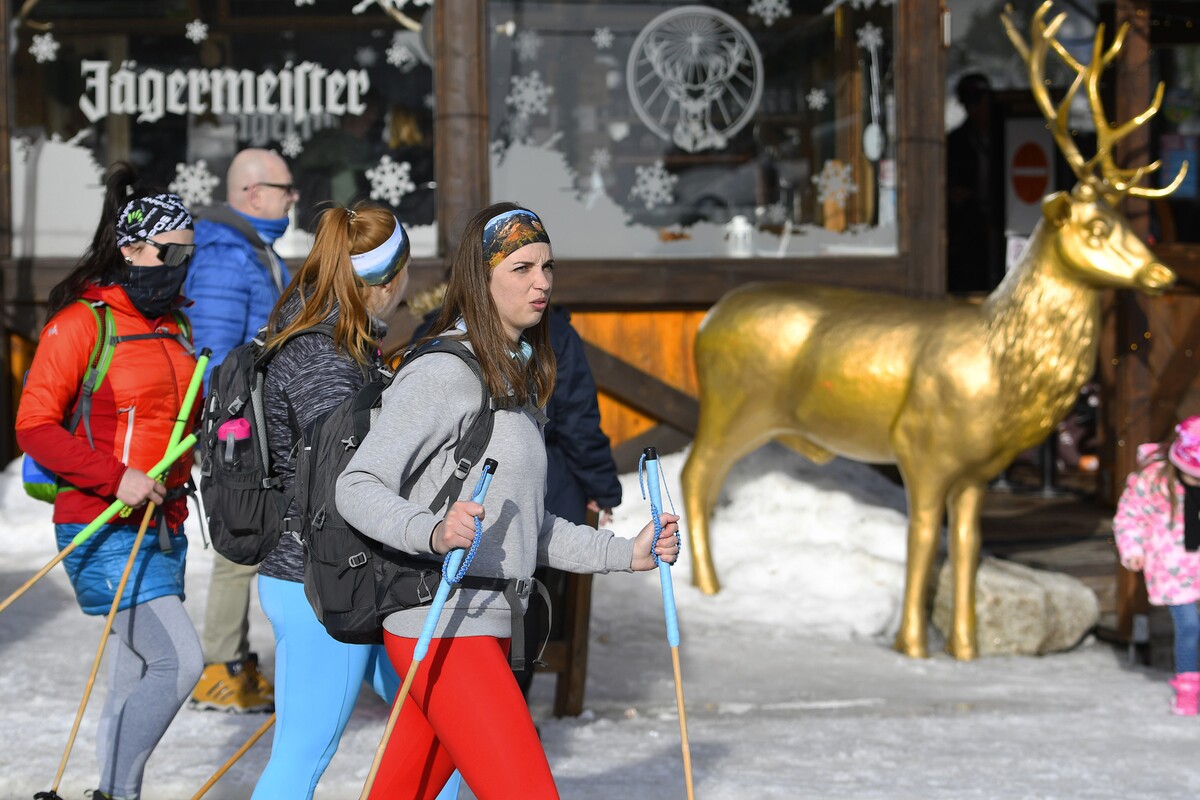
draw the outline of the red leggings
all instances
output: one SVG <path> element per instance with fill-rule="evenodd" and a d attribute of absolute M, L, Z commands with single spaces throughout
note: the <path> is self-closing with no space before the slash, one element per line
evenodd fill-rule
<path fill-rule="evenodd" d="M 490 637 L 434 638 L 419 667 L 387 747 L 371 793 L 372 800 L 433 800 L 457 766 L 465 782 L 479 800 L 558 800 L 557 789 L 529 711 L 508 664 L 509 640 Z M 385 634 L 385 647 L 392 663 L 401 677 L 407 674 L 417 640 Z"/>

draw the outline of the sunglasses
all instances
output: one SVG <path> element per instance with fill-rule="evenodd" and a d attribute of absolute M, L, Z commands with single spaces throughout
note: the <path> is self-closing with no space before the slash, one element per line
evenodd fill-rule
<path fill-rule="evenodd" d="M 282 184 L 282 183 L 260 182 L 244 188 L 247 191 L 254 186 L 264 186 L 279 189 L 283 191 L 288 195 L 298 197 L 300 192 L 293 183 Z"/>
<path fill-rule="evenodd" d="M 179 266 L 187 264 L 196 249 L 194 244 L 159 243 L 147 238 L 144 242 L 157 250 L 160 259 L 166 266 Z"/>

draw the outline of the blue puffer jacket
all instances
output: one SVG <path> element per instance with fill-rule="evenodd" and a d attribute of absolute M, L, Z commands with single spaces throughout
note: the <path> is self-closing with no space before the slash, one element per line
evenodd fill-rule
<path fill-rule="evenodd" d="M 138 529 L 138 525 L 109 523 L 101 528 L 62 561 L 84 614 L 103 615 L 108 613 Z M 119 611 L 160 597 L 175 595 L 184 598 L 184 571 L 188 542 L 179 530 L 173 530 L 170 537 L 172 551 L 165 553 L 161 550 L 159 532 L 152 527 L 144 537 L 120 603 Z M 65 548 L 86 524 L 69 523 L 54 525 L 59 549 Z M 135 510 L 134 515 L 140 520 L 141 512 Z"/>
<path fill-rule="evenodd" d="M 210 348 L 212 352 L 205 377 L 222 361 L 231 349 L 247 342 L 266 324 L 270 313 L 280 294 L 271 277 L 268 266 L 260 261 L 253 246 L 241 232 L 227 225 L 199 218 L 195 224 L 196 250 L 189 267 L 183 293 L 195 303 L 188 310 L 196 349 Z M 280 260 L 284 285 L 290 280 L 287 271 Z"/>

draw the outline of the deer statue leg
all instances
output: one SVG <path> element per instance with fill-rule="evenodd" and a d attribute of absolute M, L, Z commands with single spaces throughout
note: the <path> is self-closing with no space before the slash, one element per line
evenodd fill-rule
<path fill-rule="evenodd" d="M 947 505 L 949 520 L 949 554 L 954 580 L 952 629 L 946 645 L 947 653 L 959 660 L 972 660 L 977 657 L 975 586 L 981 540 L 980 529 L 980 513 L 987 486 L 980 481 L 965 480 L 953 487 Z"/>
<path fill-rule="evenodd" d="M 681 479 L 692 566 L 692 582 L 706 594 L 716 594 L 720 588 L 709 545 L 708 528 L 711 514 L 727 472 L 739 459 L 770 440 L 770 431 L 752 414 L 745 413 L 739 398 L 728 395 L 718 398 L 705 395 L 702 399 L 700 418 L 695 439 L 682 472 Z"/>
<path fill-rule="evenodd" d="M 907 470 L 900 464 L 908 499 L 909 516 L 906 579 L 900 626 L 894 642 L 894 649 L 913 658 L 928 658 L 927 631 L 927 604 L 933 561 L 937 551 L 947 484 L 940 477 Z"/>

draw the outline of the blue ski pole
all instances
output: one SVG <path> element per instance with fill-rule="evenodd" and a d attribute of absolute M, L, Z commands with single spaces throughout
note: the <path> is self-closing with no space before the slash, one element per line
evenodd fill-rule
<path fill-rule="evenodd" d="M 655 534 L 651 547 L 651 554 L 657 563 L 663 600 L 668 642 L 671 648 L 678 711 L 680 723 L 683 762 L 685 775 L 685 782 L 688 800 L 694 800 L 694 789 L 689 742 L 687 733 L 686 716 L 679 655 L 679 644 L 680 640 L 670 564 L 660 561 L 654 550 L 662 530 L 662 505 L 658 457 L 655 447 L 649 447 L 644 450 L 642 460 L 645 470 Z"/>
<path fill-rule="evenodd" d="M 478 548 L 482 534 L 480 519 L 475 517 L 476 535 L 469 551 L 465 552 L 460 548 L 455 548 L 448 553 L 443 563 L 442 578 L 427 614 L 425 623 L 414 650 L 412 662 L 398 693 L 359 800 L 367 800 L 374 782 L 390 737 L 421 662 L 427 652 L 442 610 L 454 584 L 462 580 Z M 471 502 L 482 504 L 498 465 L 494 459 L 485 459 L 481 477 L 471 497 Z"/>

